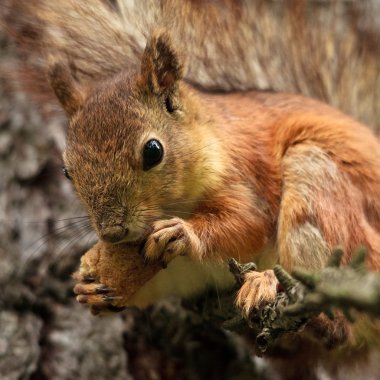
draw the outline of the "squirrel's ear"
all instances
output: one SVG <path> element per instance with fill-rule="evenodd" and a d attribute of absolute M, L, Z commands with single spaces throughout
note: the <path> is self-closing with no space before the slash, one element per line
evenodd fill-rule
<path fill-rule="evenodd" d="M 85 93 L 83 88 L 80 88 L 79 84 L 74 79 L 68 66 L 61 62 L 51 62 L 49 66 L 48 76 L 51 85 L 57 97 L 67 114 L 71 116 L 77 112 L 81 108 L 84 103 L 85 99 Z"/>
<path fill-rule="evenodd" d="M 148 85 L 150 89 L 153 93 L 161 94 L 169 91 L 173 91 L 177 83 L 183 76 L 184 67 L 182 58 L 175 49 L 168 32 L 162 29 L 153 33 L 152 36 L 148 42 L 143 55 L 141 67 L 141 72 L 143 79 Z"/>

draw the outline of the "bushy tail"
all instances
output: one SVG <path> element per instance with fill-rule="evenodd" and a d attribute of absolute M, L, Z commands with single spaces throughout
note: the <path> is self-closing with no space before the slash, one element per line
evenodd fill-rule
<path fill-rule="evenodd" d="M 58 1 L 38 0 L 31 2 L 20 0 L 8 0 L 11 5 L 6 12 L 7 28 L 27 47 L 29 60 L 43 71 L 45 63 L 41 56 L 53 55 L 69 61 L 79 80 L 96 80 L 125 68 L 137 68 L 148 36 L 155 27 L 163 26 L 170 30 L 179 47 L 188 58 L 187 80 L 197 86 L 207 90 L 231 90 L 264 89 L 302 93 L 325 101 L 339 108 L 364 122 L 380 128 L 380 14 L 380 7 L 375 0 L 356 2 L 336 1 L 294 0 L 283 2 L 248 0 L 233 1 L 229 0 L 205 1 L 185 0 L 113 0 L 62 0 Z"/>
<path fill-rule="evenodd" d="M 8 11 L 4 18 L 8 30 L 27 51 L 29 56 L 35 58 L 35 63 L 45 67 L 47 63 L 47 57 L 52 55 L 70 62 L 78 71 L 78 75 L 97 79 L 114 73 L 128 67 L 133 67 L 137 64 L 143 48 L 145 38 L 138 30 L 129 28 L 130 24 L 124 20 L 123 14 L 116 11 L 124 8 L 122 1 L 116 1 L 114 7 L 104 1 L 98 0 L 83 1 L 71 0 L 56 1 L 40 0 L 29 2 L 21 0 L 11 0 L 8 4 Z"/>

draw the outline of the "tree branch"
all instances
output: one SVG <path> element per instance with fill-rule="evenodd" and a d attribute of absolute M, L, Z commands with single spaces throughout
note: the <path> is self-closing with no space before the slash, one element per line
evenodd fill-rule
<path fill-rule="evenodd" d="M 249 315 L 247 321 L 249 326 L 256 328 L 258 332 L 256 342 L 259 350 L 263 352 L 270 346 L 274 344 L 277 338 L 286 333 L 299 331 L 309 322 L 311 318 L 323 312 L 330 318 L 334 318 L 333 309 L 338 307 L 351 322 L 354 318 L 353 311 L 363 312 L 376 317 L 380 316 L 380 274 L 368 271 L 364 264 L 366 252 L 363 248 L 358 250 L 355 257 L 348 266 L 340 266 L 343 252 L 340 248 L 334 250 L 330 260 L 325 268 L 318 272 L 314 272 L 301 269 L 295 269 L 290 276 L 281 266 L 275 266 L 274 271 L 285 292 L 279 293 L 273 303 L 267 305 L 260 310 L 256 310 Z M 238 264 L 235 260 L 230 260 L 231 271 L 237 279 L 237 283 L 241 284 L 248 267 L 247 264 L 243 265 Z M 239 318 L 235 317 L 234 320 L 225 322 L 224 327 L 234 329 Z"/>

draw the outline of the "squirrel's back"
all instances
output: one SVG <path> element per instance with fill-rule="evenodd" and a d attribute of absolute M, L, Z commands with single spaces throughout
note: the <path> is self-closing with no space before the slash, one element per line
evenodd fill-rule
<path fill-rule="evenodd" d="M 249 183 L 249 187 L 260 195 L 260 202 L 275 221 L 274 231 L 280 230 L 283 203 L 287 202 L 286 210 L 296 209 L 300 219 L 296 222 L 301 226 L 303 218 L 309 214 L 326 221 L 323 232 L 327 242 L 332 246 L 342 244 L 349 253 L 346 258 L 361 244 L 367 245 L 372 253 L 369 258 L 369 264 L 376 269 L 380 269 L 380 142 L 368 128 L 326 104 L 300 96 L 283 93 L 248 92 L 222 95 L 207 95 L 203 102 L 209 105 L 209 112 L 216 120 L 219 138 L 223 140 L 223 149 L 218 153 L 220 157 L 226 150 L 232 159 L 232 163 L 225 175 L 228 179 L 226 183 Z M 298 261 L 299 266 L 307 266 L 311 263 Z M 290 265 L 284 258 L 283 265 Z"/>

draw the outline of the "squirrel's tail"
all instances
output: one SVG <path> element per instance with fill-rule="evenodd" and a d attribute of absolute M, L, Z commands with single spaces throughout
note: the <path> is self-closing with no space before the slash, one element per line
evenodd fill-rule
<path fill-rule="evenodd" d="M 79 80 L 96 80 L 125 68 L 137 68 L 147 39 L 153 28 L 164 26 L 171 32 L 178 47 L 187 57 L 188 62 L 187 81 L 205 90 L 240 90 L 253 89 L 295 92 L 318 98 L 331 104 L 367 123 L 380 127 L 380 26 L 378 22 L 380 14 L 380 5 L 374 0 L 357 2 L 335 1 L 295 0 L 279 2 L 257 0 L 217 0 L 213 1 L 175 0 L 147 0 L 143 1 L 117 0 L 62 0 L 58 1 L 42 0 L 28 1 L 18 0 L 3 0 L 9 2 L 6 20 L 8 29 L 27 47 L 27 56 L 34 66 L 43 70 L 46 63 L 41 57 L 51 55 L 61 57 L 69 62 Z"/>
<path fill-rule="evenodd" d="M 138 62 L 144 46 L 145 38 L 140 29 L 132 27 L 132 22 L 126 21 L 125 7 L 123 0 L 110 1 L 94 0 L 85 1 L 71 0 L 50 1 L 46 0 L 25 1 L 21 0 L 9 0 L 7 13 L 4 17 L 6 27 L 9 32 L 27 52 L 28 58 L 35 59 L 33 63 L 42 67 L 46 65 L 48 56 L 52 56 L 68 61 L 77 71 L 78 76 L 97 79 L 115 73 L 123 68 L 134 67 Z"/>

